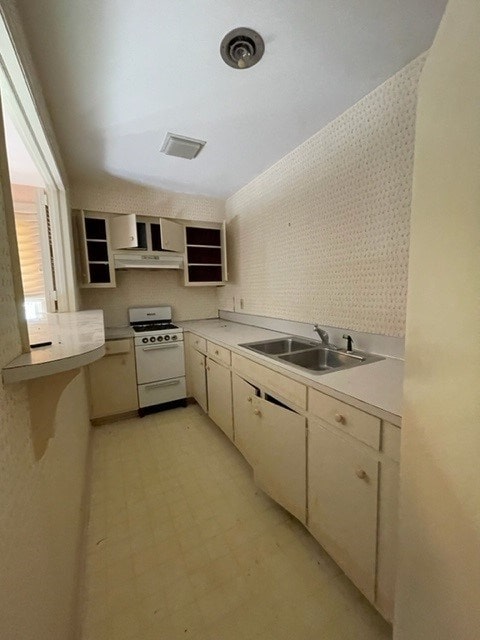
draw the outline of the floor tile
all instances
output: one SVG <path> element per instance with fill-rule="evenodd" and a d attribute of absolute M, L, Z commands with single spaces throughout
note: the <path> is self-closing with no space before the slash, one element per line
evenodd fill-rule
<path fill-rule="evenodd" d="M 93 435 L 90 511 L 86 542 L 86 564 L 82 597 L 82 640 L 327 640 L 390 640 L 392 631 L 299 522 L 289 515 L 254 485 L 250 467 L 223 433 L 194 405 L 96 428 Z"/>

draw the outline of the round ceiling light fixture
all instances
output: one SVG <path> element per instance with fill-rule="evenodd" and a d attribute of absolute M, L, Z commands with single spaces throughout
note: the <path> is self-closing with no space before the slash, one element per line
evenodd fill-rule
<path fill-rule="evenodd" d="M 243 69 L 248 68 L 254 65 L 262 58 L 265 48 L 263 38 L 255 31 L 248 28 L 236 28 L 225 35 L 220 46 L 220 52 L 223 59 L 229 66 L 238 69 Z"/>

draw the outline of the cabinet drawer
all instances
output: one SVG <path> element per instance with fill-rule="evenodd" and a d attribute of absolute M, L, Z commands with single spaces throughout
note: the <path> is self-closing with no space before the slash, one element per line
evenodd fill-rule
<path fill-rule="evenodd" d="M 132 350 L 133 339 L 121 339 L 119 340 L 114 340 L 106 341 L 105 346 L 105 356 L 120 354 L 130 353 Z"/>
<path fill-rule="evenodd" d="M 293 380 L 283 375 L 273 371 L 246 358 L 233 353 L 233 366 L 236 371 L 247 379 L 251 379 L 259 385 L 276 392 L 283 398 L 291 402 L 298 407 L 304 409 L 306 408 L 306 387 L 300 383 Z"/>
<path fill-rule="evenodd" d="M 322 393 L 316 390 L 309 388 L 309 412 L 323 420 L 377 450 L 380 448 L 380 419 Z"/>
<path fill-rule="evenodd" d="M 191 347 L 203 353 L 206 353 L 207 349 L 207 343 L 206 339 L 202 338 L 197 335 L 193 333 L 189 333 L 189 342 Z"/>
<path fill-rule="evenodd" d="M 231 352 L 227 349 L 216 344 L 212 342 L 208 341 L 207 344 L 207 353 L 214 358 L 228 365 L 232 364 L 231 363 Z"/>

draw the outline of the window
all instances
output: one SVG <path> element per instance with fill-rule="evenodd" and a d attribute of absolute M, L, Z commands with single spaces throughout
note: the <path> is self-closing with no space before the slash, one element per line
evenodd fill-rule
<path fill-rule="evenodd" d="M 55 146 L 46 133 L 25 71 L 10 35 L 10 31 L 0 15 L 0 87 L 10 179 L 12 186 L 12 199 L 14 203 L 14 219 L 9 218 L 9 228 L 16 233 L 24 300 L 25 318 L 31 322 L 40 317 L 46 312 L 73 311 L 77 308 L 77 291 L 75 282 L 70 213 L 61 172 L 54 151 Z M 16 279 L 17 295 L 21 295 L 18 274 Z M 29 350 L 25 335 L 22 339 L 24 350 Z"/>

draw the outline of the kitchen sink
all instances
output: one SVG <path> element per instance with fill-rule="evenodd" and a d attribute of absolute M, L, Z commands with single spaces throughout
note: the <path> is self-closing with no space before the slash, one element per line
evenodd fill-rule
<path fill-rule="evenodd" d="M 240 346 L 264 355 L 275 360 L 289 364 L 304 370 L 319 374 L 341 370 L 383 360 L 383 356 L 361 352 L 348 353 L 343 350 L 337 350 L 323 347 L 319 342 L 305 340 L 294 336 L 285 338 L 242 344 Z"/>
<path fill-rule="evenodd" d="M 313 371 L 324 371 L 332 369 L 347 368 L 377 361 L 383 359 L 382 357 L 369 354 L 350 354 L 340 351 L 323 348 L 317 348 L 290 354 L 279 355 L 279 359 L 294 365 Z"/>
<path fill-rule="evenodd" d="M 318 343 L 312 341 L 304 340 L 294 337 L 289 337 L 265 341 L 257 342 L 239 345 L 260 353 L 268 355 L 288 354 L 294 352 L 299 351 L 318 346 Z"/>

